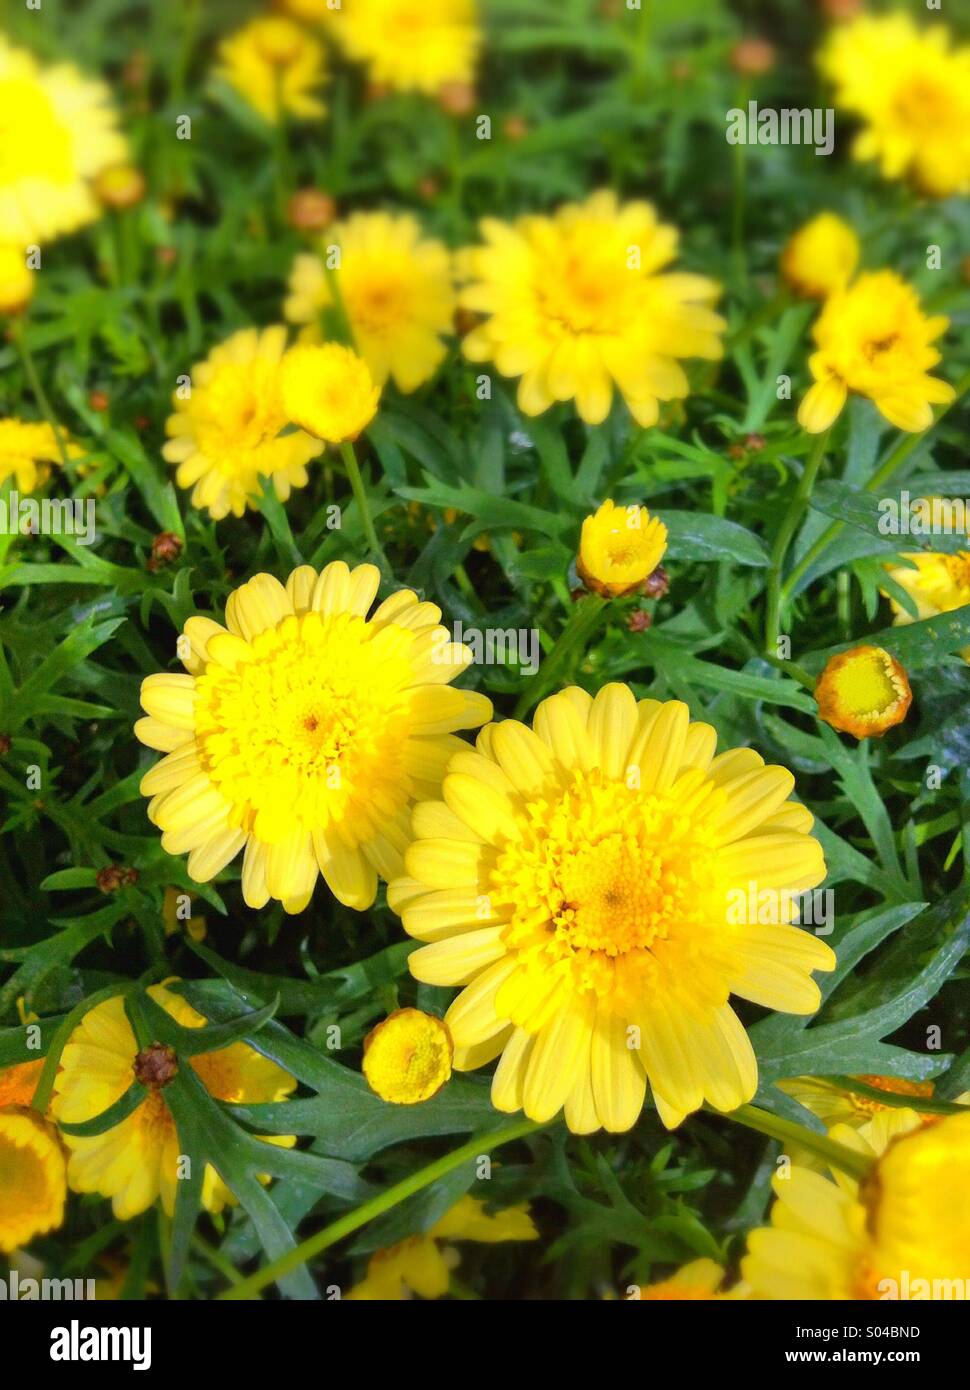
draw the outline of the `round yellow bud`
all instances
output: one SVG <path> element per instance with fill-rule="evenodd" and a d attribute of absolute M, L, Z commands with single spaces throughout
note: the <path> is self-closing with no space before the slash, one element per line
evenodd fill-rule
<path fill-rule="evenodd" d="M 443 1021 L 414 1008 L 405 1008 L 393 1012 L 369 1034 L 364 1043 L 363 1071 L 369 1086 L 382 1099 L 393 1104 L 417 1104 L 431 1099 L 449 1080 L 452 1070 L 453 1044 L 449 1030 Z"/>
<path fill-rule="evenodd" d="M 616 505 L 608 500 L 583 521 L 577 571 L 587 589 L 603 597 L 622 597 L 645 592 L 651 575 L 658 567 L 666 549 L 667 529 L 657 518 L 651 518 L 645 507 Z"/>
<path fill-rule="evenodd" d="M 352 441 L 366 428 L 376 413 L 380 394 L 364 361 L 351 349 L 335 342 L 319 345 L 299 345 L 285 352 L 281 365 L 281 385 L 283 404 L 287 418 L 315 437 L 333 443 Z"/>
<path fill-rule="evenodd" d="M 295 63 L 303 52 L 307 42 L 306 36 L 300 27 L 287 18 L 275 16 L 270 16 L 262 19 L 254 33 L 257 48 L 264 61 L 274 66 L 287 67 Z"/>
<path fill-rule="evenodd" d="M 106 207 L 117 210 L 125 210 L 138 204 L 144 196 L 146 185 L 145 179 L 141 171 L 132 165 L 120 164 L 103 169 L 94 180 L 94 190 L 100 202 Z"/>
<path fill-rule="evenodd" d="M 7 244 L 0 244 L 0 314 L 13 315 L 21 313 L 29 304 L 34 294 L 35 282 L 34 272 L 27 266 L 26 259 L 22 248 Z"/>
<path fill-rule="evenodd" d="M 797 295 L 804 298 L 822 300 L 847 285 L 858 264 L 860 256 L 860 244 L 853 228 L 832 212 L 823 212 L 796 231 L 783 248 L 779 264 L 783 278 Z"/>
<path fill-rule="evenodd" d="M 830 658 L 817 681 L 815 692 L 819 717 L 836 729 L 860 738 L 882 735 L 905 718 L 912 701 L 912 692 L 905 670 L 891 654 L 879 647 L 860 646 Z"/>

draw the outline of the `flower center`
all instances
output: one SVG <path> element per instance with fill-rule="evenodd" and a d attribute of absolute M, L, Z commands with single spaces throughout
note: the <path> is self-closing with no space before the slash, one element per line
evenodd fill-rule
<path fill-rule="evenodd" d="M 45 1208 L 48 1196 L 48 1185 L 43 1165 L 33 1148 L 13 1143 L 4 1138 L 0 1138 L 0 1193 L 16 1194 L 18 1215 Z"/>
<path fill-rule="evenodd" d="M 947 555 L 943 557 L 946 568 L 951 580 L 955 587 L 970 592 L 970 552 L 960 552 L 954 555 Z"/>
<path fill-rule="evenodd" d="M 600 229 L 596 237 L 582 236 L 576 247 L 568 244 L 560 251 L 557 264 L 555 255 L 540 264 L 541 283 L 536 290 L 542 316 L 559 324 L 566 331 L 575 335 L 590 334 L 606 335 L 622 332 L 628 327 L 636 311 L 635 274 L 627 268 L 624 248 L 611 239 L 607 245 L 596 244 L 606 237 L 605 229 Z"/>
<path fill-rule="evenodd" d="M 953 124 L 954 92 L 945 84 L 926 74 L 922 74 L 912 78 L 898 89 L 893 98 L 892 111 L 901 125 L 910 131 L 923 132 L 938 139 L 941 132 Z"/>
<path fill-rule="evenodd" d="M 380 267 L 371 265 L 359 288 L 347 288 L 346 297 L 350 317 L 361 333 L 371 336 L 386 335 L 397 329 L 407 314 L 407 289 L 403 277 L 386 272 L 382 274 Z"/>
<path fill-rule="evenodd" d="M 68 184 L 74 175 L 70 131 L 58 118 L 48 97 L 37 81 L 25 78 L 15 78 L 0 82 L 0 186 L 28 177 L 39 177 L 58 184 Z"/>
<path fill-rule="evenodd" d="M 258 465 L 258 451 L 271 445 L 286 422 L 280 399 L 275 364 L 259 360 L 244 364 L 225 363 L 218 366 L 209 380 L 196 389 L 200 407 L 196 435 L 200 450 L 222 471 L 233 475 Z"/>

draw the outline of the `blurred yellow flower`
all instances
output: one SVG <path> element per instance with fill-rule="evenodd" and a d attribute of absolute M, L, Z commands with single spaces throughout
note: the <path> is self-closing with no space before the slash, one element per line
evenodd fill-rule
<path fill-rule="evenodd" d="M 830 657 L 817 681 L 815 689 L 819 717 L 836 729 L 851 734 L 858 739 L 881 735 L 904 720 L 912 702 L 912 693 L 906 671 L 891 654 L 882 648 L 863 645 Z"/>
<path fill-rule="evenodd" d="M 83 77 L 72 65 L 65 63 L 42 67 L 29 52 L 14 48 L 0 35 L 0 202 L 0 241 L 24 247 L 73 231 L 98 217 L 101 211 L 89 185 L 101 169 L 127 158 L 127 144 L 117 129 L 117 119 L 106 84 Z"/>
<path fill-rule="evenodd" d="M 283 405 L 287 416 L 316 439 L 336 443 L 355 440 L 372 420 L 377 411 L 380 393 L 371 376 L 366 363 L 351 349 L 338 343 L 325 343 L 320 345 L 302 344 L 288 350 L 282 360 L 281 381 Z"/>
<path fill-rule="evenodd" d="M 452 1068 L 453 1045 L 447 1026 L 438 1018 L 413 1008 L 404 1008 L 392 1013 L 369 1033 L 364 1043 L 363 1073 L 370 1087 L 382 1099 L 393 1104 L 416 1104 L 431 1099 L 450 1079 Z"/>
<path fill-rule="evenodd" d="M 845 287 L 857 267 L 860 255 L 860 244 L 852 227 L 832 212 L 822 212 L 794 233 L 783 249 L 780 260 L 780 270 L 784 279 L 799 296 L 810 299 L 824 299 L 830 294 Z"/>
<path fill-rule="evenodd" d="M 466 251 L 458 260 L 463 279 L 470 281 L 459 295 L 460 306 L 487 317 L 464 338 L 464 351 L 473 362 L 492 360 L 502 375 L 519 378 L 518 405 L 526 415 L 539 415 L 557 401 L 575 400 L 580 416 L 590 424 L 600 423 L 610 411 L 614 382 L 636 421 L 645 428 L 657 423 L 660 402 L 687 397 L 689 386 L 678 358 L 720 359 L 725 322 L 711 307 L 721 293 L 717 283 L 696 274 L 661 271 L 677 256 L 678 232 L 657 222 L 654 208 L 644 201 L 619 205 L 613 192 L 600 191 L 581 204 L 564 205 L 553 216 L 527 216 L 510 225 L 490 217 L 481 223 L 486 245 Z"/>
<path fill-rule="evenodd" d="M 829 296 L 812 330 L 818 349 L 808 360 L 814 383 L 800 404 L 797 421 L 810 433 L 820 433 L 829 427 L 839 415 L 851 391 L 870 398 L 885 417 L 903 431 L 921 431 L 933 424 L 932 404 L 949 404 L 956 394 L 950 384 L 926 373 L 942 359 L 932 344 L 950 325 L 945 316 L 925 317 L 915 290 L 890 270 L 862 274 L 851 286 Z"/>
<path fill-rule="evenodd" d="M 341 6 L 327 14 L 331 32 L 351 59 L 367 63 L 370 81 L 398 90 L 414 90 L 433 95 L 448 83 L 469 83 L 473 80 L 481 38 L 476 0 L 342 0 Z M 302 9 L 308 0 L 297 0 Z"/>
<path fill-rule="evenodd" d="M 896 12 L 886 15 L 863 15 L 832 30 L 819 58 L 823 74 L 834 84 L 836 105 L 859 116 L 865 124 L 852 146 L 856 160 L 877 160 L 884 178 L 909 178 L 921 192 L 937 198 L 970 191 L 970 45 L 952 46 L 950 31 L 940 23 L 919 29 L 907 13 Z"/>
<path fill-rule="evenodd" d="M 189 853 L 188 872 L 198 882 L 209 881 L 245 847 L 241 885 L 247 905 L 259 909 L 274 897 L 292 914 L 306 908 L 320 872 L 338 900 L 363 911 L 375 901 L 378 874 L 388 879 L 400 873 L 414 798 L 438 795 L 443 769 L 451 753 L 465 746 L 452 735 L 459 729 L 476 728 L 492 715 L 488 698 L 449 685 L 473 659 L 468 647 L 449 642 L 439 608 L 399 589 L 367 617 L 381 581 L 377 567 L 334 561 L 319 574 L 307 565 L 292 572 L 285 587 L 269 574 L 259 574 L 229 595 L 225 628 L 205 617 L 190 617 L 183 630 L 192 651 L 182 659 L 189 674 L 153 674 L 142 683 L 141 702 L 147 716 L 134 726 L 141 743 L 168 754 L 141 780 L 150 819 L 163 831 L 162 846 L 169 854 Z"/>
<path fill-rule="evenodd" d="M 141 170 L 131 164 L 116 164 L 108 167 L 101 171 L 94 182 L 94 190 L 100 202 L 106 207 L 116 210 L 125 210 L 137 205 L 144 196 L 146 188 L 145 178 Z"/>
<path fill-rule="evenodd" d="M 970 604 L 970 550 L 951 554 L 919 552 L 903 554 L 904 564 L 886 566 L 887 573 L 915 602 L 919 620 L 956 610 Z M 915 620 L 894 596 L 889 595 L 896 625 L 906 625 Z M 970 646 L 960 653 L 970 663 Z"/>
<path fill-rule="evenodd" d="M 244 328 L 213 349 L 205 361 L 192 368 L 191 382 L 180 385 L 173 398 L 175 413 L 166 420 L 166 432 L 170 437 L 161 450 L 164 458 L 175 466 L 178 486 L 193 489 L 191 501 L 218 520 L 230 513 L 241 517 L 247 508 L 255 508 L 260 494 L 259 475 L 271 478 L 278 498 L 285 502 L 292 488 L 305 486 L 308 479 L 306 464 L 323 450 L 318 440 L 300 431 L 281 434 L 289 419 L 283 407 L 280 369 L 286 346 L 287 331 L 282 325 L 261 330 Z"/>
<path fill-rule="evenodd" d="M 366 1277 L 346 1295 L 354 1301 L 401 1301 L 416 1295 L 424 1299 L 438 1299 L 448 1292 L 452 1270 L 458 1262 L 456 1252 L 438 1247 L 440 1241 L 467 1240 L 484 1243 L 537 1239 L 538 1235 L 526 1204 L 510 1207 L 491 1215 L 486 1214 L 485 1203 L 466 1195 L 461 1198 L 427 1234 L 413 1237 L 387 1249 L 377 1251 L 370 1259 Z"/>
<path fill-rule="evenodd" d="M 0 419 L 0 483 L 12 477 L 21 493 L 31 493 L 43 485 L 50 475 L 52 465 L 60 463 L 60 453 L 53 429 L 47 422 L 29 422 L 14 418 Z M 69 458 L 80 457 L 84 451 L 69 439 L 62 429 L 62 439 Z"/>
<path fill-rule="evenodd" d="M 327 79 L 324 47 L 314 36 L 284 16 L 256 17 L 219 44 L 216 74 L 227 82 L 269 123 L 276 124 L 283 113 L 301 119 L 317 118 L 326 114 L 326 107 L 317 94 Z"/>
<path fill-rule="evenodd" d="M 728 1000 L 732 993 L 770 1008 L 801 1014 L 815 1011 L 821 998 L 811 972 L 833 969 L 836 957 L 821 939 L 790 924 L 797 914 L 796 894 L 821 882 L 827 870 L 807 809 L 789 800 L 795 779 L 747 747 L 715 756 L 715 729 L 691 722 L 685 703 L 637 700 L 627 685 L 609 684 L 594 697 L 574 686 L 540 703 L 531 729 L 512 719 L 490 725 L 480 733 L 476 748 L 453 756 L 442 785 L 442 800 L 416 806 L 403 878 L 389 885 L 388 901 L 410 935 L 429 943 L 408 958 L 412 974 L 426 984 L 464 987 L 447 1012 L 457 1070 L 473 1070 L 500 1055 L 491 1090 L 494 1107 L 546 1122 L 561 1109 L 572 1132 L 627 1131 L 639 1117 L 649 1079 L 661 1121 L 673 1128 L 706 1101 L 726 1112 L 751 1099 L 757 1085 L 757 1064 L 748 1036 Z"/>
<path fill-rule="evenodd" d="M 173 1061 L 166 1074 L 159 1073 L 156 1084 L 147 1084 L 148 1068 L 139 1069 L 147 1085 L 145 1100 L 126 1118 L 102 1134 L 89 1137 L 63 1135 L 69 1151 L 68 1182 L 73 1191 L 100 1194 L 111 1199 L 115 1217 L 126 1221 L 149 1209 L 160 1196 L 165 1213 L 173 1215 L 181 1151 L 175 1124 L 164 1094 L 165 1082 L 178 1067 Z M 56 1081 L 53 1113 L 58 1123 L 79 1124 L 95 1118 L 122 1097 L 131 1086 L 140 1052 L 120 995 L 98 1005 L 86 1014 L 65 1048 Z M 294 1077 L 244 1043 L 237 1043 L 187 1060 L 207 1091 L 218 1100 L 238 1104 L 286 1100 L 297 1084 Z M 183 1028 L 204 1027 L 206 1019 L 177 994 L 159 984 L 147 992 Z M 201 1198 L 207 1211 L 218 1212 L 235 1198 L 210 1165 L 206 1167 Z M 275 1138 L 267 1142 L 291 1145 L 295 1140 Z"/>
<path fill-rule="evenodd" d="M 667 528 L 644 507 L 617 505 L 609 499 L 583 521 L 577 571 L 587 588 L 604 597 L 624 597 L 638 592 L 660 563 L 666 550 Z"/>
<path fill-rule="evenodd" d="M 35 1237 L 59 1227 L 63 1223 L 66 1194 L 65 1156 L 55 1130 L 37 1113 L 26 1108 L 0 1108 L 0 1253 L 9 1254 Z"/>
<path fill-rule="evenodd" d="M 401 392 L 413 392 L 432 376 L 446 353 L 442 337 L 451 333 L 456 302 L 450 253 L 442 242 L 423 238 L 420 226 L 413 216 L 375 212 L 355 214 L 329 231 L 325 241 L 340 247 L 340 268 L 330 271 L 358 351 L 366 362 L 376 385 L 383 387 L 390 375 Z M 319 314 L 334 301 L 328 273 L 320 256 L 304 252 L 295 257 L 289 281 L 289 295 L 284 304 L 284 316 L 293 324 L 310 325 L 303 339 L 312 341 L 320 337 Z"/>
<path fill-rule="evenodd" d="M 668 1278 L 643 1287 L 639 1291 L 635 1301 L 721 1301 L 726 1299 L 736 1301 L 740 1295 L 737 1290 L 727 1294 L 718 1292 L 725 1275 L 724 1267 L 709 1258 L 700 1258 L 683 1266 Z"/>
<path fill-rule="evenodd" d="M 35 273 L 27 264 L 23 248 L 3 242 L 0 246 L 0 315 L 12 315 L 21 313 L 29 304 L 33 296 L 35 288 Z"/>

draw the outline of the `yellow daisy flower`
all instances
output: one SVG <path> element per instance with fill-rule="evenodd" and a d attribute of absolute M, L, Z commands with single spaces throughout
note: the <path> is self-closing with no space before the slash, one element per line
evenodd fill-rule
<path fill-rule="evenodd" d="M 448 1292 L 452 1272 L 458 1261 L 457 1253 L 438 1242 L 452 1240 L 467 1240 L 483 1243 L 538 1239 L 538 1234 L 525 1203 L 488 1215 L 482 1202 L 465 1194 L 424 1236 L 417 1236 L 375 1253 L 370 1260 L 365 1278 L 347 1294 L 347 1298 L 356 1301 L 400 1301 L 416 1296 L 426 1299 L 438 1299 Z"/>
<path fill-rule="evenodd" d="M 608 500 L 583 521 L 579 554 L 577 558 L 577 572 L 587 588 L 604 597 L 624 597 L 639 592 L 660 563 L 666 550 L 667 528 L 644 507 L 615 505 L 612 500 Z"/>
<path fill-rule="evenodd" d="M 65 1157 L 55 1130 L 37 1113 L 24 1107 L 0 1108 L 0 1253 L 9 1254 L 35 1237 L 59 1227 L 63 1223 L 66 1194 Z"/>
<path fill-rule="evenodd" d="M 452 1072 L 453 1043 L 446 1025 L 436 1017 L 413 1008 L 404 1008 L 392 1013 L 369 1033 L 364 1042 L 363 1073 L 370 1087 L 379 1097 L 392 1104 L 418 1104 L 433 1098 L 449 1080 Z"/>
<path fill-rule="evenodd" d="M 316 438 L 334 444 L 355 440 L 372 420 L 378 408 L 380 390 L 374 383 L 366 364 L 353 350 L 339 343 L 299 344 L 286 353 L 281 366 L 280 381 L 283 405 L 286 415 Z"/>
<path fill-rule="evenodd" d="M 35 291 L 35 272 L 28 267 L 23 248 L 9 244 L 0 244 L 0 315 L 15 315 L 21 313 L 29 304 Z"/>
<path fill-rule="evenodd" d="M 787 1178 L 777 1173 L 772 1181 L 777 1199 L 771 1213 L 771 1226 L 751 1232 L 741 1271 L 755 1298 L 828 1300 L 906 1298 L 967 1298 L 969 1281 L 970 1221 L 965 1194 L 970 1175 L 970 1114 L 950 1116 L 925 1126 L 913 1109 L 893 1109 L 880 1112 L 860 1129 L 835 1125 L 831 1137 L 876 1159 L 874 1168 L 861 1185 L 840 1174 L 837 1181 L 795 1164 Z"/>
<path fill-rule="evenodd" d="M 241 884 L 247 905 L 260 909 L 272 896 L 291 914 L 304 910 L 320 872 L 338 900 L 363 911 L 374 902 L 378 878 L 400 874 L 414 797 L 436 796 L 449 755 L 466 746 L 452 735 L 459 729 L 476 728 L 491 717 L 491 703 L 485 696 L 448 685 L 473 658 L 467 647 L 450 642 L 438 608 L 405 589 L 394 593 L 367 619 L 381 579 L 377 567 L 334 561 L 319 573 L 303 565 L 283 585 L 271 575 L 259 574 L 229 596 L 225 627 L 203 616 L 188 619 L 183 633 L 190 650 L 183 663 L 189 674 L 152 674 L 142 684 L 142 704 L 147 716 L 134 726 L 141 742 L 168 755 L 141 780 L 151 821 L 163 831 L 162 846 L 169 854 L 189 853 L 188 872 L 197 882 L 209 881 L 245 847 Z"/>
<path fill-rule="evenodd" d="M 101 1003 L 87 1013 L 63 1051 L 52 1108 L 57 1123 L 80 1124 L 95 1118 L 124 1095 L 137 1075 L 150 1086 L 146 1098 L 131 1115 L 103 1134 L 89 1137 L 63 1135 L 69 1151 L 68 1182 L 71 1190 L 110 1197 L 115 1217 L 127 1221 L 161 1200 L 165 1213 L 173 1215 L 178 1180 L 180 1149 L 175 1122 L 165 1099 L 164 1086 L 178 1068 L 175 1060 L 164 1070 L 155 1059 L 140 1052 L 120 996 Z M 295 1078 L 243 1042 L 187 1059 L 209 1093 L 219 1100 L 234 1104 L 284 1101 L 297 1085 Z M 202 1027 L 207 1021 L 180 996 L 161 985 L 148 990 L 150 997 L 183 1027 Z M 206 1166 L 201 1197 L 206 1209 L 216 1213 L 235 1200 L 212 1166 Z M 296 1141 L 275 1138 L 267 1142 L 290 1144 Z"/>
<path fill-rule="evenodd" d="M 919 620 L 956 610 L 970 604 L 970 550 L 951 554 L 930 553 L 922 552 L 903 555 L 906 565 L 886 565 L 887 574 L 915 601 Z M 895 625 L 905 625 L 914 621 L 912 615 L 894 598 L 890 596 Z M 970 663 L 970 646 L 960 653 Z"/>
<path fill-rule="evenodd" d="M 863 274 L 849 287 L 829 296 L 812 330 L 818 349 L 808 360 L 815 382 L 799 406 L 798 421 L 809 433 L 819 433 L 828 428 L 841 412 L 850 391 L 871 398 L 885 418 L 902 430 L 917 432 L 933 424 L 932 404 L 947 404 L 955 398 L 952 385 L 926 373 L 942 359 L 932 344 L 950 325 L 945 316 L 925 317 L 916 292 L 891 270 Z"/>
<path fill-rule="evenodd" d="M 289 421 L 283 404 L 280 369 L 286 347 L 286 327 L 275 326 L 260 330 L 253 328 L 238 331 L 212 350 L 205 361 L 193 367 L 190 386 L 178 388 L 173 398 L 175 413 L 166 420 L 166 432 L 170 437 L 161 450 L 164 458 L 175 466 L 178 486 L 192 489 L 191 502 L 217 520 L 231 513 L 241 517 L 247 508 L 254 509 L 260 492 L 259 475 L 271 477 L 278 497 L 285 502 L 292 488 L 307 485 L 307 463 L 322 452 L 320 441 L 301 431 L 280 434 Z"/>
<path fill-rule="evenodd" d="M 546 1122 L 562 1108 L 573 1132 L 630 1129 L 642 1109 L 648 1078 L 662 1122 L 672 1128 L 706 1101 L 726 1112 L 751 1099 L 757 1085 L 757 1063 L 747 1035 L 728 1001 L 730 993 L 792 1013 L 812 1013 L 821 999 L 811 971 L 833 969 L 836 957 L 819 938 L 792 926 L 796 894 L 823 881 L 826 866 L 806 808 L 788 801 L 795 779 L 747 747 L 715 756 L 715 729 L 690 720 L 685 703 L 637 700 L 627 686 L 611 683 L 593 697 L 574 686 L 540 703 L 531 729 L 513 719 L 490 725 L 479 736 L 476 750 L 455 754 L 442 784 L 442 799 L 416 807 L 405 877 L 390 885 L 388 900 L 410 935 L 430 943 L 412 954 L 408 963 L 416 979 L 442 986 L 465 985 L 445 1016 L 455 1043 L 455 1068 L 467 1071 L 501 1055 L 490 1093 L 495 1108 Z"/>
<path fill-rule="evenodd" d="M 412 392 L 431 378 L 445 355 L 443 336 L 452 332 L 455 302 L 450 253 L 443 243 L 422 237 L 420 225 L 412 216 L 375 212 L 355 214 L 329 231 L 326 242 L 340 246 L 340 267 L 331 273 L 357 349 L 366 362 L 376 384 L 382 387 L 390 376 L 401 392 Z M 301 336 L 311 341 L 318 337 L 320 313 L 334 301 L 324 261 L 313 253 L 300 253 L 294 260 L 283 312 L 290 323 L 307 326 Z"/>
<path fill-rule="evenodd" d="M 834 84 L 836 105 L 859 116 L 865 125 L 856 138 L 852 152 L 859 161 L 878 160 L 883 177 L 893 179 L 908 178 L 925 194 L 940 198 L 970 190 L 970 45 L 952 46 L 950 30 L 939 24 L 918 29 L 908 14 L 900 12 L 880 16 L 863 15 L 831 32 L 820 58 L 823 74 Z"/>
<path fill-rule="evenodd" d="M 726 1294 L 718 1292 L 725 1275 L 724 1267 L 709 1258 L 700 1258 L 681 1267 L 672 1276 L 641 1288 L 632 1301 L 721 1301 L 725 1299 L 736 1300 L 739 1295 L 736 1291 Z"/>
<path fill-rule="evenodd" d="M 29 52 L 15 48 L 0 34 L 0 130 L 4 131 L 0 159 L 0 241 L 24 247 L 70 232 L 96 219 L 101 211 L 89 185 L 101 169 L 126 159 L 127 144 L 119 132 L 107 85 L 83 77 L 70 63 L 41 66 Z"/>
<path fill-rule="evenodd" d="M 847 285 L 858 264 L 860 256 L 860 243 L 852 227 L 834 213 L 824 211 L 798 229 L 787 242 L 780 257 L 780 270 L 783 278 L 800 297 L 811 299 L 822 299 Z"/>
<path fill-rule="evenodd" d="M 819 717 L 836 729 L 851 734 L 858 739 L 881 735 L 904 720 L 912 703 L 912 692 L 906 671 L 893 656 L 882 648 L 865 645 L 851 649 L 830 658 L 818 679 L 815 689 Z"/>
<path fill-rule="evenodd" d="M 53 466 L 60 463 L 60 454 L 53 428 L 45 422 L 29 422 L 14 418 L 0 419 L 0 484 L 10 478 L 14 479 L 17 489 L 23 494 L 31 493 L 42 487 L 49 477 Z M 69 458 L 80 457 L 85 451 L 68 439 L 62 429 L 62 435 Z"/>
<path fill-rule="evenodd" d="M 589 424 L 599 424 L 609 412 L 615 383 L 636 421 L 645 428 L 657 423 L 660 402 L 687 397 L 689 383 L 678 358 L 720 359 L 725 321 L 710 307 L 720 295 L 720 286 L 703 276 L 680 272 L 661 273 L 677 254 L 678 232 L 658 222 L 653 207 L 644 201 L 619 205 L 613 192 L 600 191 L 581 204 L 564 205 L 553 216 L 528 216 L 509 224 L 490 218 L 481 223 L 486 245 L 466 251 L 460 259 L 461 277 L 471 282 L 459 294 L 459 305 L 487 318 L 464 339 L 464 352 L 473 361 L 493 361 L 502 375 L 519 378 L 518 405 L 527 416 L 539 415 L 557 401 L 575 400 L 580 416 Z"/>
<path fill-rule="evenodd" d="M 472 82 L 481 41 L 476 0 L 343 0 L 340 9 L 328 12 L 330 31 L 350 58 L 367 64 L 370 81 L 397 90 L 413 90 L 434 95 L 446 84 Z M 308 0 L 299 0 L 302 8 Z"/>
<path fill-rule="evenodd" d="M 317 94 L 327 77 L 323 45 L 310 33 L 283 16 L 262 16 L 254 19 L 224 39 L 219 46 L 216 74 L 228 83 L 269 123 L 276 124 L 283 113 L 302 120 L 323 117 L 327 108 Z"/>

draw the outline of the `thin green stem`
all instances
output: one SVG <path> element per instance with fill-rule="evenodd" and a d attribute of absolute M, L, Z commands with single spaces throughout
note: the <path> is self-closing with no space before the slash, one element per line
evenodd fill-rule
<path fill-rule="evenodd" d="M 370 551 L 376 557 L 381 568 L 386 571 L 389 567 L 386 557 L 378 539 L 371 515 L 366 491 L 353 444 L 349 441 L 343 441 L 340 445 L 340 450 L 348 475 L 353 493 L 361 519 L 365 537 Z"/>
<path fill-rule="evenodd" d="M 867 1176 L 872 1166 L 872 1159 L 812 1130 L 752 1105 L 747 1104 L 725 1114 L 726 1118 L 773 1139 L 805 1149 L 859 1181 Z"/>
<path fill-rule="evenodd" d="M 550 690 L 554 683 L 564 675 L 576 650 L 589 642 L 600 623 L 609 600 L 590 594 L 575 602 L 572 612 L 555 644 L 543 661 L 538 671 L 520 697 L 514 712 L 514 718 L 520 719 Z"/>
<path fill-rule="evenodd" d="M 16 322 L 11 330 L 11 336 L 18 354 L 28 383 L 44 418 L 50 426 L 54 435 L 62 465 L 66 470 L 69 462 L 68 454 L 61 430 L 48 398 L 40 380 L 28 342 L 23 322 Z"/>
<path fill-rule="evenodd" d="M 829 434 L 827 429 L 816 437 L 813 450 L 806 463 L 797 487 L 777 533 L 771 555 L 767 584 L 765 651 L 777 655 L 777 643 L 780 630 L 782 583 L 782 571 L 789 546 L 805 512 L 824 455 Z"/>
<path fill-rule="evenodd" d="M 473 1138 L 459 1148 L 429 1164 L 338 1219 L 294 1248 L 220 1294 L 222 1300 L 249 1299 L 266 1287 L 296 1270 L 333 1245 L 465 1163 L 545 1127 L 531 1120 L 520 1120 L 504 1128 Z"/>

